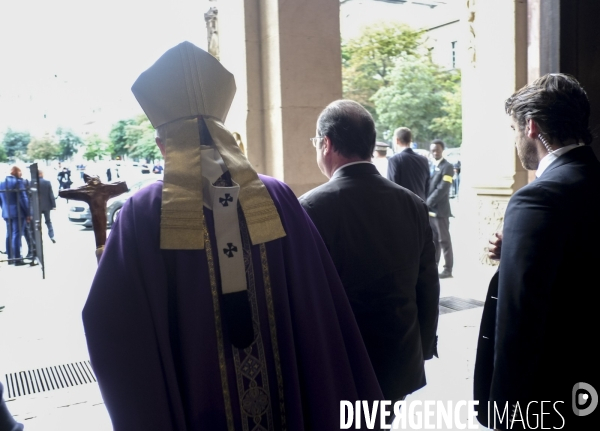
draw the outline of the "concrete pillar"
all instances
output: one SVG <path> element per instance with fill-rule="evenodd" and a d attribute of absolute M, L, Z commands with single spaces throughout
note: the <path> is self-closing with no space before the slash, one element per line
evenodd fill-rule
<path fill-rule="evenodd" d="M 462 224 L 458 230 L 465 237 L 452 241 L 464 250 L 456 253 L 468 260 L 461 267 L 471 270 L 474 262 L 491 264 L 486 255 L 487 241 L 501 225 L 509 198 L 518 189 L 527 183 L 527 172 L 522 166 L 516 153 L 514 137 L 509 125 L 509 118 L 504 111 L 504 101 L 527 82 L 527 4 L 526 0 L 498 1 L 465 0 L 466 7 L 464 56 L 465 60 L 462 65 L 463 99 L 463 125 L 461 201 L 461 213 L 456 222 Z"/>
<path fill-rule="evenodd" d="M 340 36 L 339 29 L 339 0 L 229 0 L 225 2 L 218 2 L 221 62 L 235 75 L 238 92 L 226 124 L 230 129 L 241 134 L 249 159 L 258 172 L 273 176 L 284 181 L 299 195 L 326 181 L 316 165 L 316 153 L 308 139 L 315 136 L 315 124 L 320 111 L 330 102 L 342 97 Z"/>

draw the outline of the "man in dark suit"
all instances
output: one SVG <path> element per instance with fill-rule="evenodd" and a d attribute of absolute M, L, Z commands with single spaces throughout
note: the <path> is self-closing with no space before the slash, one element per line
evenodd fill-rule
<path fill-rule="evenodd" d="M 40 213 L 43 214 L 44 220 L 48 230 L 48 234 L 52 242 L 56 243 L 54 236 L 54 232 L 50 214 L 51 214 L 51 210 L 56 210 L 56 204 L 51 182 L 43 178 L 43 170 L 38 170 L 39 180 L 39 197 Z"/>
<path fill-rule="evenodd" d="M 443 251 L 444 257 L 444 270 L 439 274 L 439 278 L 447 278 L 452 277 L 453 263 L 453 252 L 451 239 L 449 229 L 449 218 L 452 216 L 451 211 L 449 197 L 454 174 L 454 170 L 453 165 L 443 158 L 443 152 L 445 148 L 444 142 L 440 140 L 433 140 L 430 146 L 430 150 L 433 160 L 432 164 L 433 172 L 430 182 L 428 196 L 426 201 L 429 208 L 430 220 L 436 249 L 435 256 L 436 264 L 439 264 L 440 258 Z"/>
<path fill-rule="evenodd" d="M 29 203 L 25 186 L 21 177 L 22 173 L 19 167 L 12 166 L 10 173 L 0 185 L 0 206 L 2 209 L 2 216 L 6 223 L 6 249 L 10 260 L 8 264 L 25 265 L 21 253 L 21 238 L 23 235 L 25 224 L 30 222 Z"/>
<path fill-rule="evenodd" d="M 410 147 L 412 140 L 412 135 L 411 130 L 405 127 L 401 127 L 396 130 L 394 134 L 397 153 L 389 159 L 387 178 L 399 185 L 408 189 L 425 201 L 427 197 L 430 177 L 429 166 L 427 159 L 421 155 L 414 152 Z"/>
<path fill-rule="evenodd" d="M 439 289 L 431 229 L 428 222 L 427 207 L 415 194 L 382 177 L 370 160 L 375 143 L 376 133 L 372 116 L 359 104 L 349 100 L 340 100 L 330 104 L 320 115 L 317 124 L 317 137 L 312 139 L 316 150 L 318 167 L 331 180 L 301 196 L 300 202 L 311 218 L 321 235 L 330 253 L 347 293 L 376 374 L 386 399 L 397 401 L 425 385 L 424 361 L 436 355 Z"/>
<path fill-rule="evenodd" d="M 484 425 L 500 429 L 545 428 L 576 430 L 593 429 L 599 414 L 588 416 L 597 404 L 600 385 L 597 359 L 591 350 L 597 335 L 597 307 L 599 297 L 597 283 L 600 234 L 597 225 L 600 214 L 600 165 L 589 145 L 593 139 L 588 126 L 590 107 L 585 91 L 572 76 L 555 73 L 546 75 L 519 90 L 506 101 L 505 107 L 514 131 L 518 155 L 525 169 L 536 170 L 536 180 L 514 193 L 505 212 L 503 234 L 495 239 L 491 251 L 502 261 L 490 284 L 482 318 L 475 371 L 474 398 L 479 401 L 478 419 Z M 514 414 L 502 421 L 493 409 L 494 403 L 501 412 L 505 405 Z M 536 415 L 545 422 L 535 427 Z"/>

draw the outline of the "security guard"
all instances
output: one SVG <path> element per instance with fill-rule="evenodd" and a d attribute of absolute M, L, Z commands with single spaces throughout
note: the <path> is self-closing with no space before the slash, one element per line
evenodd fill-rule
<path fill-rule="evenodd" d="M 438 266 L 442 250 L 444 254 L 444 270 L 439 274 L 439 278 L 452 278 L 453 258 L 452 244 L 449 229 L 449 217 L 452 217 L 449 197 L 450 189 L 452 184 L 454 173 L 454 169 L 452 164 L 443 158 L 443 152 L 445 148 L 444 142 L 440 140 L 433 140 L 430 147 L 430 152 L 433 159 L 432 164 L 432 173 L 427 200 L 427 204 L 430 212 L 430 222 L 433 233 L 433 238 L 436 248 L 435 256 Z"/>

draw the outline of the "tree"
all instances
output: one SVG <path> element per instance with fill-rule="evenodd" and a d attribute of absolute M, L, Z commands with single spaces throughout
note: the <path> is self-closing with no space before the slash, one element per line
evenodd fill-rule
<path fill-rule="evenodd" d="M 109 149 L 112 158 L 127 156 L 129 152 L 129 147 L 131 143 L 127 137 L 127 127 L 136 124 L 135 119 L 129 119 L 125 120 L 121 120 L 114 124 L 109 134 L 110 142 Z"/>
<path fill-rule="evenodd" d="M 130 143 L 130 156 L 136 159 L 143 159 L 149 162 L 162 157 L 160 151 L 155 142 L 155 130 L 148 119 L 145 115 L 141 115 L 134 119 L 135 123 L 126 127 L 126 132 L 127 138 Z"/>
<path fill-rule="evenodd" d="M 342 42 L 342 65 L 343 93 L 344 97 L 354 100 L 360 103 L 376 116 L 376 111 L 371 97 L 381 88 L 391 84 L 390 75 L 398 58 L 404 55 L 426 56 L 426 50 L 422 47 L 423 41 L 423 32 L 415 30 L 404 24 L 387 23 L 365 28 L 360 37 Z"/>
<path fill-rule="evenodd" d="M 435 138 L 439 137 L 451 144 L 459 144 L 461 139 L 460 131 L 457 132 L 457 122 L 460 122 L 460 94 L 456 95 L 457 88 L 460 88 L 460 76 L 453 72 L 444 72 L 428 58 L 411 55 L 402 55 L 397 61 L 390 75 L 390 85 L 380 88 L 372 98 L 376 109 L 378 120 L 378 125 L 385 138 L 390 138 L 393 130 L 401 125 L 410 128 L 415 142 L 429 141 Z M 452 119 L 445 118 L 449 112 L 455 115 Z M 442 137 L 437 133 L 443 133 Z"/>
<path fill-rule="evenodd" d="M 3 163 L 8 161 L 8 157 L 6 153 L 6 151 L 4 147 L 4 144 L 0 145 L 0 163 Z"/>
<path fill-rule="evenodd" d="M 27 156 L 27 147 L 31 140 L 31 137 L 29 132 L 14 131 L 10 128 L 8 128 L 2 141 L 6 152 L 6 154 L 9 159 L 16 158 L 22 158 Z"/>
<path fill-rule="evenodd" d="M 107 142 L 103 138 L 96 134 L 93 134 L 86 139 L 85 144 L 85 151 L 83 155 L 84 158 L 89 161 L 97 161 L 101 159 L 104 155 L 108 154 L 107 149 Z"/>
<path fill-rule="evenodd" d="M 47 164 L 49 160 L 56 159 L 59 155 L 59 145 L 54 141 L 50 135 L 47 134 L 41 138 L 34 139 L 29 143 L 27 151 L 28 158 L 31 160 L 44 160 Z"/>
<path fill-rule="evenodd" d="M 58 140 L 59 156 L 60 160 L 65 160 L 71 158 L 75 153 L 78 147 L 84 144 L 83 143 L 82 139 L 78 136 L 74 134 L 71 130 L 65 129 L 59 127 L 56 131 L 56 135 Z"/>
<path fill-rule="evenodd" d="M 460 78 L 460 73 L 456 73 L 454 77 L 448 82 L 448 88 L 444 93 L 444 103 L 442 107 L 443 115 L 433 119 L 430 129 L 435 135 L 444 141 L 447 146 L 452 147 L 460 146 L 462 141 L 462 98 Z"/>

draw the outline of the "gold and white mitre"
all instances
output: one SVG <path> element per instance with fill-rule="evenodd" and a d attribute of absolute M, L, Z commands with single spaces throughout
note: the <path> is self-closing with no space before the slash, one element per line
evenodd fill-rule
<path fill-rule="evenodd" d="M 235 78 L 213 56 L 189 42 L 184 42 L 167 51 L 147 70 L 141 74 L 132 86 L 132 91 L 154 127 L 161 128 L 161 137 L 166 149 L 161 219 L 161 249 L 204 249 L 205 227 L 203 212 L 203 204 L 215 211 L 215 227 L 218 249 L 228 248 L 235 255 L 232 247 L 238 247 L 230 241 L 232 231 L 239 238 L 239 223 L 223 226 L 217 210 L 230 209 L 237 215 L 237 200 L 241 206 L 252 244 L 262 243 L 286 236 L 276 208 L 266 188 L 238 146 L 233 136 L 223 125 L 235 93 Z M 203 177 L 212 184 L 217 172 L 214 167 L 224 165 L 231 175 L 235 190 L 227 190 L 221 197 L 219 188 L 211 186 L 208 190 L 210 197 L 203 191 Z M 223 238 L 227 238 L 223 248 Z"/>

